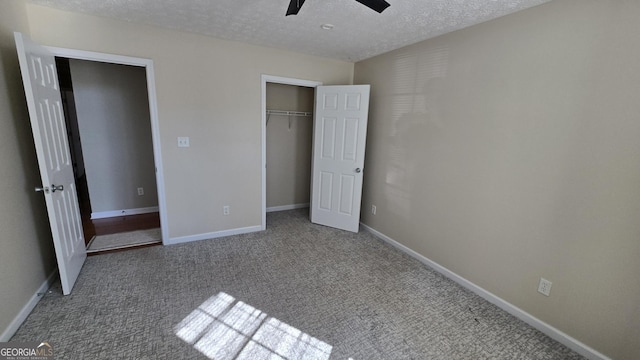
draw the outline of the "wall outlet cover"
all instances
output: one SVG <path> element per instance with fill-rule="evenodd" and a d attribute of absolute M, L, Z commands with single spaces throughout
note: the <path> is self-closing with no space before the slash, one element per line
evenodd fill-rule
<path fill-rule="evenodd" d="M 190 145 L 190 141 L 189 137 L 178 137 L 178 147 L 189 147 Z"/>
<path fill-rule="evenodd" d="M 538 288 L 538 292 L 546 296 L 550 296 L 551 286 L 552 288 L 552 282 L 546 279 L 542 278 L 540 278 L 540 280 Z"/>

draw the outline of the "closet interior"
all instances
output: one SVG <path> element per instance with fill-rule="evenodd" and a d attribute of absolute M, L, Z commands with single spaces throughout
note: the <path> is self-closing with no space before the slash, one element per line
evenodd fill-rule
<path fill-rule="evenodd" d="M 274 83 L 267 83 L 266 97 L 266 212 L 288 210 L 308 207 L 310 202 L 310 193 L 313 125 L 314 88 Z"/>

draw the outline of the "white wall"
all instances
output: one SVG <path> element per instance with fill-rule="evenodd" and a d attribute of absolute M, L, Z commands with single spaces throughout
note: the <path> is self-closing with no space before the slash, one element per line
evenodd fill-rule
<path fill-rule="evenodd" d="M 148 58 L 154 60 L 165 184 L 169 235 L 174 239 L 192 235 L 211 234 L 222 230 L 261 226 L 261 74 L 320 81 L 326 84 L 349 84 L 352 78 L 353 64 L 345 62 L 297 54 L 278 50 L 220 40 L 214 38 L 57 10 L 31 4 L 27 6 L 32 37 L 37 41 L 46 45 Z M 177 148 L 178 136 L 190 136 L 191 148 Z M 222 209 L 224 205 L 231 205 L 231 216 L 223 216 Z"/>
<path fill-rule="evenodd" d="M 377 204 L 377 216 L 363 211 L 363 221 L 370 226 L 595 349 L 615 359 L 637 359 L 640 352 L 640 146 L 640 2 L 605 0 L 560 0 L 546 4 L 357 63 L 354 82 L 372 84 L 363 209 Z M 553 281 L 551 296 L 547 298 L 536 291 L 540 276 Z"/>
<path fill-rule="evenodd" d="M 0 166 L 3 170 L 2 181 L 4 190 L 0 192 L 0 335 L 0 341 L 9 341 L 4 335 L 11 336 L 21 322 L 15 320 L 22 315 L 28 315 L 29 306 L 35 306 L 36 293 L 56 268 L 51 235 L 47 218 L 43 194 L 34 192 L 34 186 L 41 185 L 32 134 L 24 94 L 13 35 L 13 31 L 29 32 L 25 3 L 17 1 L 0 1 Z M 20 312 L 26 306 L 26 312 Z"/>
<path fill-rule="evenodd" d="M 145 69 L 138 67 L 70 59 L 69 64 L 73 86 L 73 91 L 91 204 L 92 213 L 109 212 L 127 209 L 157 207 L 158 203 L 149 108 Z M 140 196 L 137 192 L 138 187 L 144 188 L 144 195 Z"/>
<path fill-rule="evenodd" d="M 266 174 L 266 193 L 267 208 L 273 207 L 306 204 L 310 203 L 311 159 L 313 117 L 294 117 L 271 115 L 266 130 L 266 161 L 267 165 Z M 313 112 L 314 102 L 314 88 L 303 87 L 272 83 L 267 83 L 266 92 L 266 103 L 267 109 L 309 112 Z"/>

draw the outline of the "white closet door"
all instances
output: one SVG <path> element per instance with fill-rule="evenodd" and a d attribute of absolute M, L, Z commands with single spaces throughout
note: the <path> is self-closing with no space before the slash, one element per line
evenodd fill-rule
<path fill-rule="evenodd" d="M 370 85 L 350 85 L 348 86 L 318 86 L 316 90 L 312 174 L 311 222 L 358 233 L 359 227 L 367 126 Z"/>

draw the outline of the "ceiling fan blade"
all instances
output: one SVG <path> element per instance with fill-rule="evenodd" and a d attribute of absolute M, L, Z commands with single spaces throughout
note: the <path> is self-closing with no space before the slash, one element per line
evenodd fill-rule
<path fill-rule="evenodd" d="M 355 0 L 358 2 L 366 6 L 379 13 L 382 13 L 386 8 L 390 6 L 390 4 L 383 0 Z"/>
<path fill-rule="evenodd" d="M 291 0 L 288 8 L 286 14 L 286 16 L 293 15 L 297 15 L 302 5 L 304 4 L 305 0 Z"/>

